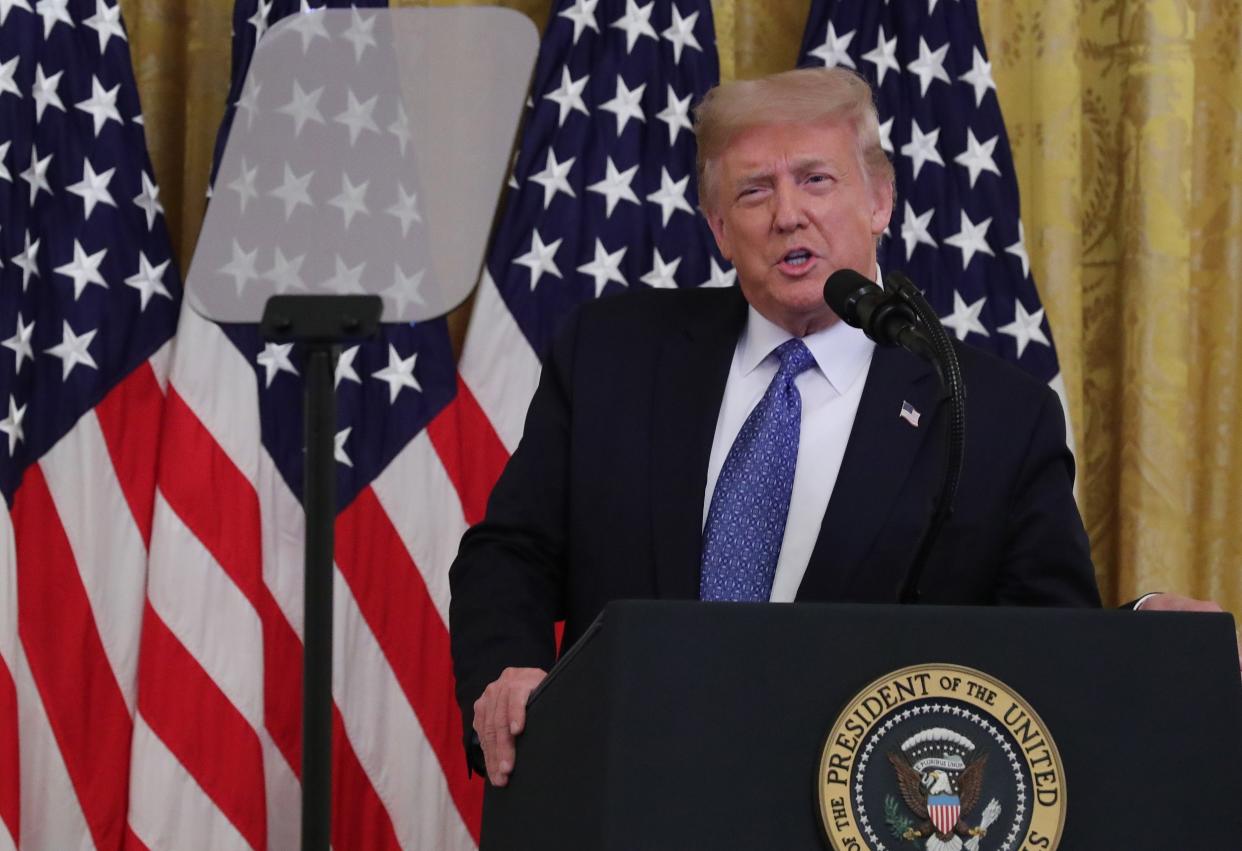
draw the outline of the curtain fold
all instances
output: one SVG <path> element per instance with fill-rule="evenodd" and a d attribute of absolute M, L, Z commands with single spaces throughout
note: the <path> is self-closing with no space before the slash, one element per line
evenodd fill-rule
<path fill-rule="evenodd" d="M 1080 499 L 1105 599 L 1128 599 L 1145 590 L 1174 590 L 1213 598 L 1235 611 L 1242 610 L 1242 436 L 1242 374 L 1237 336 L 1242 308 L 1242 0 L 979 0 L 981 18 L 1017 167 L 1032 266 L 1057 342 L 1076 438 Z M 183 272 L 188 264 L 202 216 L 212 145 L 228 83 L 232 0 L 123 0 L 154 166 Z M 714 4 L 722 73 L 727 78 L 753 76 L 792 67 L 808 12 L 807 0 L 719 0 Z M 551 12 L 551 0 L 513 0 L 500 3 L 528 14 L 541 28 Z"/>
<path fill-rule="evenodd" d="M 1191 195 L 1189 223 L 1191 281 L 1185 297 L 1190 309 L 1190 382 L 1195 415 L 1191 422 L 1197 452 L 1193 473 L 1196 483 L 1190 504 L 1192 552 L 1188 569 L 1178 575 L 1197 593 L 1238 604 L 1242 601 L 1242 484 L 1242 442 L 1237 435 L 1242 408 L 1242 356 L 1237 335 L 1242 324 L 1242 3 L 1200 2 L 1195 3 L 1196 29 L 1193 42 L 1193 127 L 1195 143 L 1189 158 Z"/>

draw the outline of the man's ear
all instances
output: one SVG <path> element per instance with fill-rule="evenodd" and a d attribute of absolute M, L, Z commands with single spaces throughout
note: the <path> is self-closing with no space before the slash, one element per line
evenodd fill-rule
<path fill-rule="evenodd" d="M 732 250 L 723 216 L 715 210 L 704 210 L 704 215 L 716 241 L 719 250 L 723 258 L 728 261 L 732 262 Z"/>
<path fill-rule="evenodd" d="M 877 181 L 872 190 L 871 230 L 874 237 L 878 237 L 884 233 L 890 222 L 893 210 L 894 200 L 894 189 L 892 184 L 889 180 Z"/>

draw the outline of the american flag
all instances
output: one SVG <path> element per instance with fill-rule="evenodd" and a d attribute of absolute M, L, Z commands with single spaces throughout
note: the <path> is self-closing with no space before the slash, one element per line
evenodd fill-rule
<path fill-rule="evenodd" d="M 0 85 L 0 110 L 22 101 L 7 127 L 26 129 L 31 155 L 3 148 L 0 192 L 31 191 L 36 201 L 28 239 L 10 243 L 19 218 L 0 223 L 5 291 L 19 293 L 59 279 L 63 314 L 133 290 L 129 315 L 114 310 L 96 340 L 76 324 L 71 342 L 41 312 L 13 315 L 16 389 L 33 373 L 43 386 L 83 388 L 85 416 L 73 418 L 49 389 L 46 418 L 33 396 L 10 411 L 4 436 L 40 463 L 4 480 L 12 519 L 0 600 L 0 777 L 22 776 L 0 787 L 0 842 L 26 847 L 287 848 L 298 844 L 302 540 L 299 352 L 262 344 L 252 327 L 217 325 L 183 310 L 171 377 L 163 391 L 161 359 L 177 313 L 177 289 L 148 165 L 129 173 L 119 157 L 63 177 L 69 132 L 35 155 L 57 91 L 96 151 L 123 130 L 142 143 L 128 58 L 81 92 L 51 78 L 60 67 L 51 60 L 36 72 L 26 58 L 45 36 L 95 40 L 84 28 L 117 30 L 98 44 L 116 53 L 124 34 L 106 3 L 69 2 L 0 0 L 4 24 L 27 18 L 27 29 L 0 42 L 0 61 L 19 91 Z M 470 848 L 477 843 L 482 784 L 467 778 L 447 650 L 447 570 L 462 530 L 481 517 L 488 491 L 506 460 L 538 370 L 536 347 L 511 317 L 507 331 L 479 310 L 469 337 L 477 385 L 489 393 L 508 380 L 509 408 L 488 408 L 454 372 L 444 323 L 386 329 L 382 341 L 344 351 L 337 371 L 339 400 L 334 793 L 333 845 L 366 848 Z M 557 11 L 548 30 L 504 234 L 521 239 L 524 225 L 562 243 L 537 263 L 573 262 L 538 274 L 565 281 L 564 295 L 525 320 L 546 332 L 573 303 L 622 287 L 731 283 L 695 214 L 688 110 L 718 75 L 709 7 L 579 3 Z M 314 43 L 313 3 L 242 0 L 236 6 L 233 108 L 264 109 L 242 82 L 256 41 L 285 13 L 304 13 L 306 38 Z M 557 219 L 521 224 L 528 182 L 562 197 L 576 186 L 576 207 L 538 205 Z M 92 237 L 95 224 L 130 197 L 145 226 Z M 503 282 L 509 266 L 537 274 L 530 260 L 497 249 L 488 265 Z M 549 170 L 540 130 L 568 140 Z M 593 221 L 607 257 L 570 228 Z M 559 94 L 545 83 L 563 67 L 574 74 Z M 77 220 L 52 206 L 52 197 L 79 203 Z M 82 258 L 62 232 L 76 221 Z M 63 419 L 74 428 L 59 440 L 51 424 Z M 111 369 L 111 384 L 81 378 Z M 237 187 L 213 203 L 241 203 Z M 504 305 L 489 274 L 490 303 Z M 48 56 L 75 57 L 63 44 Z M 538 153 L 543 173 L 525 166 Z M 75 58 L 73 75 L 90 66 Z"/>
<path fill-rule="evenodd" d="M 691 110 L 719 77 L 712 12 L 707 0 L 669 0 L 641 5 L 634 0 L 576 0 L 555 5 L 538 57 L 525 125 L 506 204 L 477 294 L 459 371 L 465 386 L 502 444 L 505 458 L 516 447 L 544 357 L 562 319 L 576 304 L 641 287 L 729 286 L 736 273 L 720 259 L 706 224 L 697 211 Z"/>
<path fill-rule="evenodd" d="M 108 0 L 0 0 L 0 264 L 0 485 L 6 506 L 0 521 L 0 849 L 119 848 L 125 838 L 126 793 L 158 439 L 168 352 L 181 293 L 145 141 L 126 35 L 117 4 Z"/>
<path fill-rule="evenodd" d="M 303 536 L 302 490 L 302 361 L 298 349 L 262 343 L 254 326 L 216 325 L 187 310 L 182 315 L 166 403 L 134 726 L 129 826 L 139 843 L 153 849 L 287 849 L 299 845 Z M 337 367 L 337 491 L 332 844 L 339 849 L 467 849 L 477 845 L 482 796 L 481 779 L 468 777 L 452 686 L 447 627 L 447 571 L 462 531 L 479 516 L 491 482 L 477 478 L 476 465 L 495 465 L 484 442 L 460 449 L 458 420 L 470 417 L 471 401 L 459 391 L 446 325 L 443 321 L 387 327 L 378 342 L 344 349 Z M 344 33 L 311 3 L 238 0 L 234 17 L 233 129 L 242 135 L 269 122 L 304 123 L 302 138 L 349 140 L 394 154 L 405 153 L 394 106 L 321 78 L 308 60 L 294 91 L 258 89 L 242 80 L 258 39 L 271 39 L 261 49 L 292 41 L 295 62 L 343 36 L 362 62 L 377 51 L 372 13 L 363 9 L 347 15 Z M 332 199 L 342 188 L 342 174 L 321 172 L 304 185 L 255 160 L 230 173 L 226 156 L 210 205 L 226 205 L 241 231 L 259 220 L 343 215 Z M 306 271 L 288 245 L 244 245 L 236 262 L 204 264 L 205 285 L 233 287 L 237 277 L 287 281 Z M 351 234 L 400 240 L 404 224 L 381 205 L 353 220 Z M 371 182 L 368 204 L 395 187 Z M 295 12 L 299 19 L 274 30 L 278 18 Z"/>
<path fill-rule="evenodd" d="M 882 143 L 896 166 L 896 196 L 892 222 L 877 257 L 883 271 L 903 270 L 924 292 L 945 326 L 960 339 L 995 353 L 1050 384 L 1066 401 L 1052 337 L 1032 276 L 1019 207 L 1016 176 L 974 0 L 913 0 L 897 3 L 868 0 L 815 0 L 811 7 L 800 56 L 801 65 L 845 66 L 863 74 L 876 88 Z"/>

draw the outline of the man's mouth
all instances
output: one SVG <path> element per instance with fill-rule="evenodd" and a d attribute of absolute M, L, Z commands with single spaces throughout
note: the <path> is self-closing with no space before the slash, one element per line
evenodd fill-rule
<path fill-rule="evenodd" d="M 786 253 L 781 259 L 781 263 L 796 269 L 805 265 L 810 262 L 813 256 L 809 250 L 801 248 L 797 248 Z"/>

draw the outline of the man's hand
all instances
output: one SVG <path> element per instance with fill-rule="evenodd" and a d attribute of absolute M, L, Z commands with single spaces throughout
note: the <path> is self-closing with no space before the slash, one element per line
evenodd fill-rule
<path fill-rule="evenodd" d="M 525 727 L 526 703 L 530 694 L 546 676 L 546 671 L 535 668 L 510 668 L 505 669 L 497 679 L 488 685 L 474 705 L 473 727 L 479 738 L 484 754 L 488 779 L 495 787 L 506 786 L 515 762 L 515 738 Z"/>
<path fill-rule="evenodd" d="M 1141 602 L 1138 608 L 1142 611 L 1206 612 L 1219 613 L 1225 611 L 1222 607 L 1212 601 L 1200 600 L 1170 593 L 1156 593 Z"/>
<path fill-rule="evenodd" d="M 1197 599 L 1169 593 L 1157 593 L 1141 601 L 1137 608 L 1142 611 L 1201 612 L 1218 613 L 1225 611 L 1221 606 L 1211 601 Z M 1242 637 L 1239 637 L 1238 644 L 1239 668 L 1242 673 Z"/>

